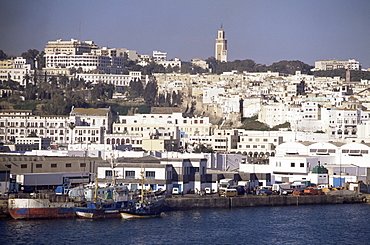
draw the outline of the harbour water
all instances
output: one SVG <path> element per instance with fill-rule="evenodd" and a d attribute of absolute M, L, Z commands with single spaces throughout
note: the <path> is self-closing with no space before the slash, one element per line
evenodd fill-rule
<path fill-rule="evenodd" d="M 165 212 L 158 218 L 130 220 L 114 219 L 101 219 L 95 220 L 79 219 L 15 220 L 10 219 L 0 220 L 0 244 L 7 244 L 370 244 L 370 204 L 345 204 L 341 205 L 284 206 L 280 207 L 256 207 L 225 209 L 212 209 Z"/>

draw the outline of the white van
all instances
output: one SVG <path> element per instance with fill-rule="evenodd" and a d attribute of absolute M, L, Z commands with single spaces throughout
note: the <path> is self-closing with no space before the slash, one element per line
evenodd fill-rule
<path fill-rule="evenodd" d="M 173 189 L 172 187 L 172 195 L 179 195 L 180 193 L 180 191 L 178 187 L 174 187 Z"/>

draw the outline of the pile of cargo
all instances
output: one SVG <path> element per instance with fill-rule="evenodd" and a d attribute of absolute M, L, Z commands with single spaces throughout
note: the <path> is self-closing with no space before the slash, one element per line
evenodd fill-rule
<path fill-rule="evenodd" d="M 293 191 L 292 195 L 294 196 L 311 195 L 325 195 L 325 194 L 322 190 L 315 187 L 308 187 L 306 188 L 302 191 Z"/>

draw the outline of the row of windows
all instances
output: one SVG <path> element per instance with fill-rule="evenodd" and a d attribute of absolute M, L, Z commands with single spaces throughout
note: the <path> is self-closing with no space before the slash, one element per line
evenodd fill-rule
<path fill-rule="evenodd" d="M 265 145 L 253 145 L 252 148 L 258 148 L 258 147 L 259 146 L 259 148 L 263 148 L 267 147 Z M 245 148 L 251 148 L 251 145 L 245 145 L 244 149 Z M 243 148 L 243 145 L 240 145 L 237 147 L 242 148 Z"/>
<path fill-rule="evenodd" d="M 295 167 L 296 165 L 296 163 L 295 162 L 291 162 L 290 166 L 291 164 L 291 167 Z M 281 167 L 281 162 L 276 162 L 276 166 L 279 167 Z M 303 163 L 299 163 L 299 167 L 305 167 L 305 164 Z"/>
<path fill-rule="evenodd" d="M 152 179 L 156 178 L 155 177 L 155 171 L 145 171 L 145 178 Z M 135 171 L 125 171 L 125 178 L 135 178 Z M 106 177 L 111 176 L 112 176 L 112 170 L 106 170 Z"/>
<path fill-rule="evenodd" d="M 5 126 L 12 127 L 19 127 L 17 126 L 24 127 L 44 127 L 44 123 L 43 122 L 37 123 L 39 122 L 31 122 L 27 123 L 23 122 L 8 122 L 7 124 L 3 122 L 0 122 L 0 126 L 5 127 Z M 58 127 L 58 124 L 59 124 L 59 127 L 64 127 L 64 123 L 50 123 L 45 123 L 45 127 Z"/>
<path fill-rule="evenodd" d="M 255 142 L 259 142 L 260 140 L 260 138 L 253 138 L 248 138 L 248 141 L 252 142 L 253 140 L 254 139 Z M 268 142 L 268 139 L 265 138 L 261 140 L 264 142 Z M 244 139 L 242 136 L 241 141 L 244 141 L 245 138 Z M 277 142 L 277 139 L 274 139 L 274 142 Z"/>
<path fill-rule="evenodd" d="M 197 120 L 199 119 L 195 119 L 193 120 L 189 120 L 189 123 L 194 122 L 192 123 L 194 124 L 203 124 L 204 122 L 204 120 L 203 119 Z M 121 123 L 126 125 L 127 121 L 126 119 L 122 119 Z M 188 122 L 188 120 L 184 119 L 183 122 L 185 124 L 187 124 Z M 175 120 L 175 124 L 178 124 L 178 122 L 176 118 Z M 138 123 L 138 121 L 136 120 L 134 120 L 133 123 Z M 164 118 L 161 116 L 157 117 L 160 118 Z M 151 116 L 151 118 L 156 118 L 153 116 Z M 168 123 L 173 123 L 170 121 L 168 121 Z M 143 116 L 143 118 L 146 118 L 146 116 Z M 169 118 L 171 118 L 171 116 L 166 117 Z"/>
<path fill-rule="evenodd" d="M 37 163 L 36 165 L 35 163 L 35 168 L 42 168 L 43 164 L 39 163 Z M 53 163 L 49 165 L 51 166 L 49 167 L 53 168 L 57 168 L 58 165 L 55 163 Z M 28 168 L 28 164 L 22 164 L 21 163 L 20 168 Z M 70 163 L 65 163 L 65 167 L 68 168 L 72 167 L 72 164 Z M 80 163 L 80 167 L 83 168 L 81 167 L 86 167 L 86 163 Z M 13 166 L 9 164 L 4 165 L 8 168 L 10 168 Z M 13 164 L 14 166 L 19 167 L 17 164 Z"/>

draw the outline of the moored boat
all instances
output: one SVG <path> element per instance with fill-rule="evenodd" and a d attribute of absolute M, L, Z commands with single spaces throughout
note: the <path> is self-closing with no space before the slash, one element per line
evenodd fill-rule
<path fill-rule="evenodd" d="M 164 196 L 159 196 L 154 193 L 150 194 L 149 193 L 145 193 L 144 188 L 144 183 L 145 179 L 144 176 L 144 172 L 142 169 L 141 174 L 141 181 L 142 179 L 141 188 L 141 193 L 139 197 L 133 198 L 129 200 L 126 207 L 121 209 L 121 217 L 124 219 L 145 218 L 161 216 L 163 205 L 165 198 Z"/>
<path fill-rule="evenodd" d="M 60 196 L 44 194 L 40 193 L 32 196 L 16 197 L 16 196 L 9 198 L 8 203 L 8 210 L 10 215 L 15 219 L 33 219 L 56 218 L 70 218 L 75 217 L 75 213 L 73 209 L 75 203 L 69 200 L 68 196 Z"/>
<path fill-rule="evenodd" d="M 120 208 L 122 208 L 123 203 L 121 202 L 105 202 L 103 200 L 99 201 L 91 202 L 86 202 L 86 206 L 84 207 L 74 207 L 77 216 L 81 218 L 93 218 L 91 219 L 98 218 L 119 218 L 120 216 Z"/>
<path fill-rule="evenodd" d="M 158 217 L 162 213 L 163 205 L 165 198 L 163 197 L 159 197 L 157 198 L 145 201 L 140 201 L 130 200 L 128 203 L 127 207 L 122 209 L 121 212 L 121 217 L 124 219 L 145 218 L 154 217 Z"/>

